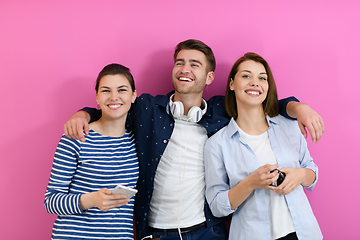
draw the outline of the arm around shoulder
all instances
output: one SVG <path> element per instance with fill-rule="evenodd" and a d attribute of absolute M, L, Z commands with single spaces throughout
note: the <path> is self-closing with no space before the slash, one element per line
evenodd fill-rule
<path fill-rule="evenodd" d="M 90 115 L 88 111 L 84 111 L 87 110 L 92 111 L 94 110 L 90 108 L 86 108 L 83 110 L 81 110 L 73 114 L 70 118 L 65 124 L 64 127 L 64 131 L 65 135 L 69 138 L 72 138 L 85 142 L 84 132 L 87 135 L 89 131 L 89 127 L 88 122 L 93 119 L 91 119 L 93 115 Z"/>
<path fill-rule="evenodd" d="M 319 141 L 325 129 L 324 123 L 320 115 L 316 112 L 308 105 L 304 103 L 294 101 L 290 101 L 287 105 L 286 110 L 287 114 L 291 117 L 293 118 L 297 118 L 299 127 L 301 131 L 305 138 L 307 137 L 307 133 L 305 128 L 307 128 L 311 136 L 313 142 L 316 143 Z"/>

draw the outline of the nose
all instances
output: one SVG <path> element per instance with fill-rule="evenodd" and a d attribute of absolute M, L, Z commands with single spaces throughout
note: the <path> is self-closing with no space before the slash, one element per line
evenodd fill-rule
<path fill-rule="evenodd" d="M 189 73 L 190 72 L 190 68 L 189 64 L 184 64 L 181 69 L 181 73 Z"/>
<path fill-rule="evenodd" d="M 257 79 L 253 78 L 251 78 L 251 80 L 249 84 L 251 85 L 249 86 L 254 86 L 255 87 L 259 86 L 259 82 L 258 84 Z"/>
<path fill-rule="evenodd" d="M 117 100 L 119 96 L 119 93 L 117 91 L 113 91 L 111 95 L 111 100 Z"/>

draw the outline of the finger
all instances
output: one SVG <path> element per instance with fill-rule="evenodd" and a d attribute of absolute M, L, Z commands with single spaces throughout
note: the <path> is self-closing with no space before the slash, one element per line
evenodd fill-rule
<path fill-rule="evenodd" d="M 83 126 L 81 124 L 77 124 L 76 129 L 76 131 L 77 139 L 83 142 L 85 142 L 85 139 L 83 131 Z"/>
<path fill-rule="evenodd" d="M 294 187 L 293 188 L 293 184 L 290 183 L 288 184 L 282 189 L 281 193 L 282 195 L 286 195 L 293 191 Z"/>
<path fill-rule="evenodd" d="M 317 124 L 318 124 L 317 140 L 318 141 L 320 140 L 324 132 L 324 124 L 322 120 L 323 119 L 320 119 Z"/>
<path fill-rule="evenodd" d="M 262 182 L 264 188 L 267 188 L 272 184 L 277 181 L 277 180 L 279 176 L 278 172 L 276 171 L 275 171 L 272 173 L 266 174 L 266 179 L 264 179 L 263 184 Z"/>
<path fill-rule="evenodd" d="M 69 132 L 68 134 L 67 124 L 64 124 L 64 131 L 65 135 L 69 138 Z"/>
<path fill-rule="evenodd" d="M 290 181 L 290 177 L 288 176 L 287 175 L 284 179 L 284 180 L 278 187 L 279 190 L 282 190 L 286 188 Z"/>
<path fill-rule="evenodd" d="M 113 195 L 112 192 L 112 190 L 105 188 L 103 188 L 103 192 L 108 195 Z"/>
<path fill-rule="evenodd" d="M 75 130 L 76 128 L 74 124 L 74 123 L 69 122 L 68 125 L 69 123 L 68 132 L 69 130 L 70 137 L 76 139 L 76 134 Z"/>
<path fill-rule="evenodd" d="M 323 132 L 322 133 L 322 128 L 320 124 L 321 123 L 317 123 L 318 125 L 316 131 L 316 143 L 320 140 Z"/>
<path fill-rule="evenodd" d="M 278 168 L 279 166 L 278 164 L 270 165 L 271 164 L 267 164 L 261 167 L 263 168 L 261 172 L 264 174 L 268 174 L 267 173 L 272 171 Z"/>
<path fill-rule="evenodd" d="M 317 135 L 316 130 L 316 126 L 312 125 L 314 124 L 309 124 L 307 127 L 308 130 L 310 134 L 312 141 L 312 142 L 316 143 Z"/>
<path fill-rule="evenodd" d="M 307 133 L 305 128 L 303 124 L 302 123 L 298 121 L 298 123 L 301 133 L 305 136 L 303 137 L 307 138 Z"/>
<path fill-rule="evenodd" d="M 279 170 L 284 173 L 286 174 L 292 169 L 290 168 L 280 168 Z"/>
<path fill-rule="evenodd" d="M 111 199 L 114 200 L 128 200 L 126 199 L 131 200 L 126 196 L 128 195 L 122 194 L 112 194 L 111 197 L 112 195 Z"/>
<path fill-rule="evenodd" d="M 269 185 L 265 188 L 267 188 L 271 190 L 276 192 L 277 188 L 277 187 Z"/>
<path fill-rule="evenodd" d="M 322 127 L 322 130 L 324 133 L 325 129 L 325 125 L 321 117 L 320 122 L 320 123 Z"/>
<path fill-rule="evenodd" d="M 275 165 L 270 165 L 270 169 L 272 169 L 269 171 L 272 171 L 278 168 L 279 166 L 279 164 L 273 164 Z"/>
<path fill-rule="evenodd" d="M 279 177 L 279 175 L 278 171 L 276 171 L 270 174 L 273 176 L 270 178 L 270 184 L 275 182 L 275 180 L 276 182 Z"/>
<path fill-rule="evenodd" d="M 84 127 L 84 131 L 87 136 L 89 133 L 89 124 L 87 123 L 85 123 Z"/>
<path fill-rule="evenodd" d="M 127 200 L 113 200 L 108 202 L 110 203 L 106 206 L 109 208 L 113 208 L 123 206 L 129 203 L 130 201 L 130 199 L 125 199 Z"/>

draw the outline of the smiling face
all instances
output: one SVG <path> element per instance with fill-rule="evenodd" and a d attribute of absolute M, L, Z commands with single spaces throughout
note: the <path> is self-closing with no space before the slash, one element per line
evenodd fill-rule
<path fill-rule="evenodd" d="M 251 106 L 258 106 L 263 108 L 262 104 L 265 100 L 267 96 L 269 85 L 267 80 L 268 76 L 264 66 L 260 63 L 252 60 L 247 60 L 238 65 L 238 70 L 234 77 L 230 82 L 229 86 L 230 90 L 234 91 L 237 105 L 242 107 Z"/>
<path fill-rule="evenodd" d="M 214 78 L 214 72 L 208 70 L 208 68 L 205 54 L 197 50 L 181 50 L 177 55 L 172 73 L 173 86 L 175 90 L 176 94 L 201 94 L 201 97 L 204 90 L 205 86 L 211 84 Z"/>
<path fill-rule="evenodd" d="M 121 119 L 126 118 L 128 112 L 130 108 L 132 103 L 136 100 L 136 90 L 132 92 L 132 89 L 128 79 L 124 75 L 120 74 L 115 75 L 106 75 L 101 78 L 99 82 L 98 90 L 96 94 L 96 99 L 102 111 L 102 118 L 111 119 Z"/>

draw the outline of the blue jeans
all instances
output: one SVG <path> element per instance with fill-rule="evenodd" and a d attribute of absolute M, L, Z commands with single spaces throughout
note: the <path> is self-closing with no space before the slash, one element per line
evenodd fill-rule
<path fill-rule="evenodd" d="M 202 228 L 201 228 L 195 231 L 184 233 L 181 234 L 183 240 L 226 240 L 228 239 L 228 235 L 227 230 L 224 224 L 222 223 L 212 227 Z M 160 236 L 160 240 L 180 240 L 179 233 L 177 232 L 168 232 L 165 230 L 161 231 L 151 232 L 149 233 L 152 234 L 153 238 L 159 238 Z"/>

